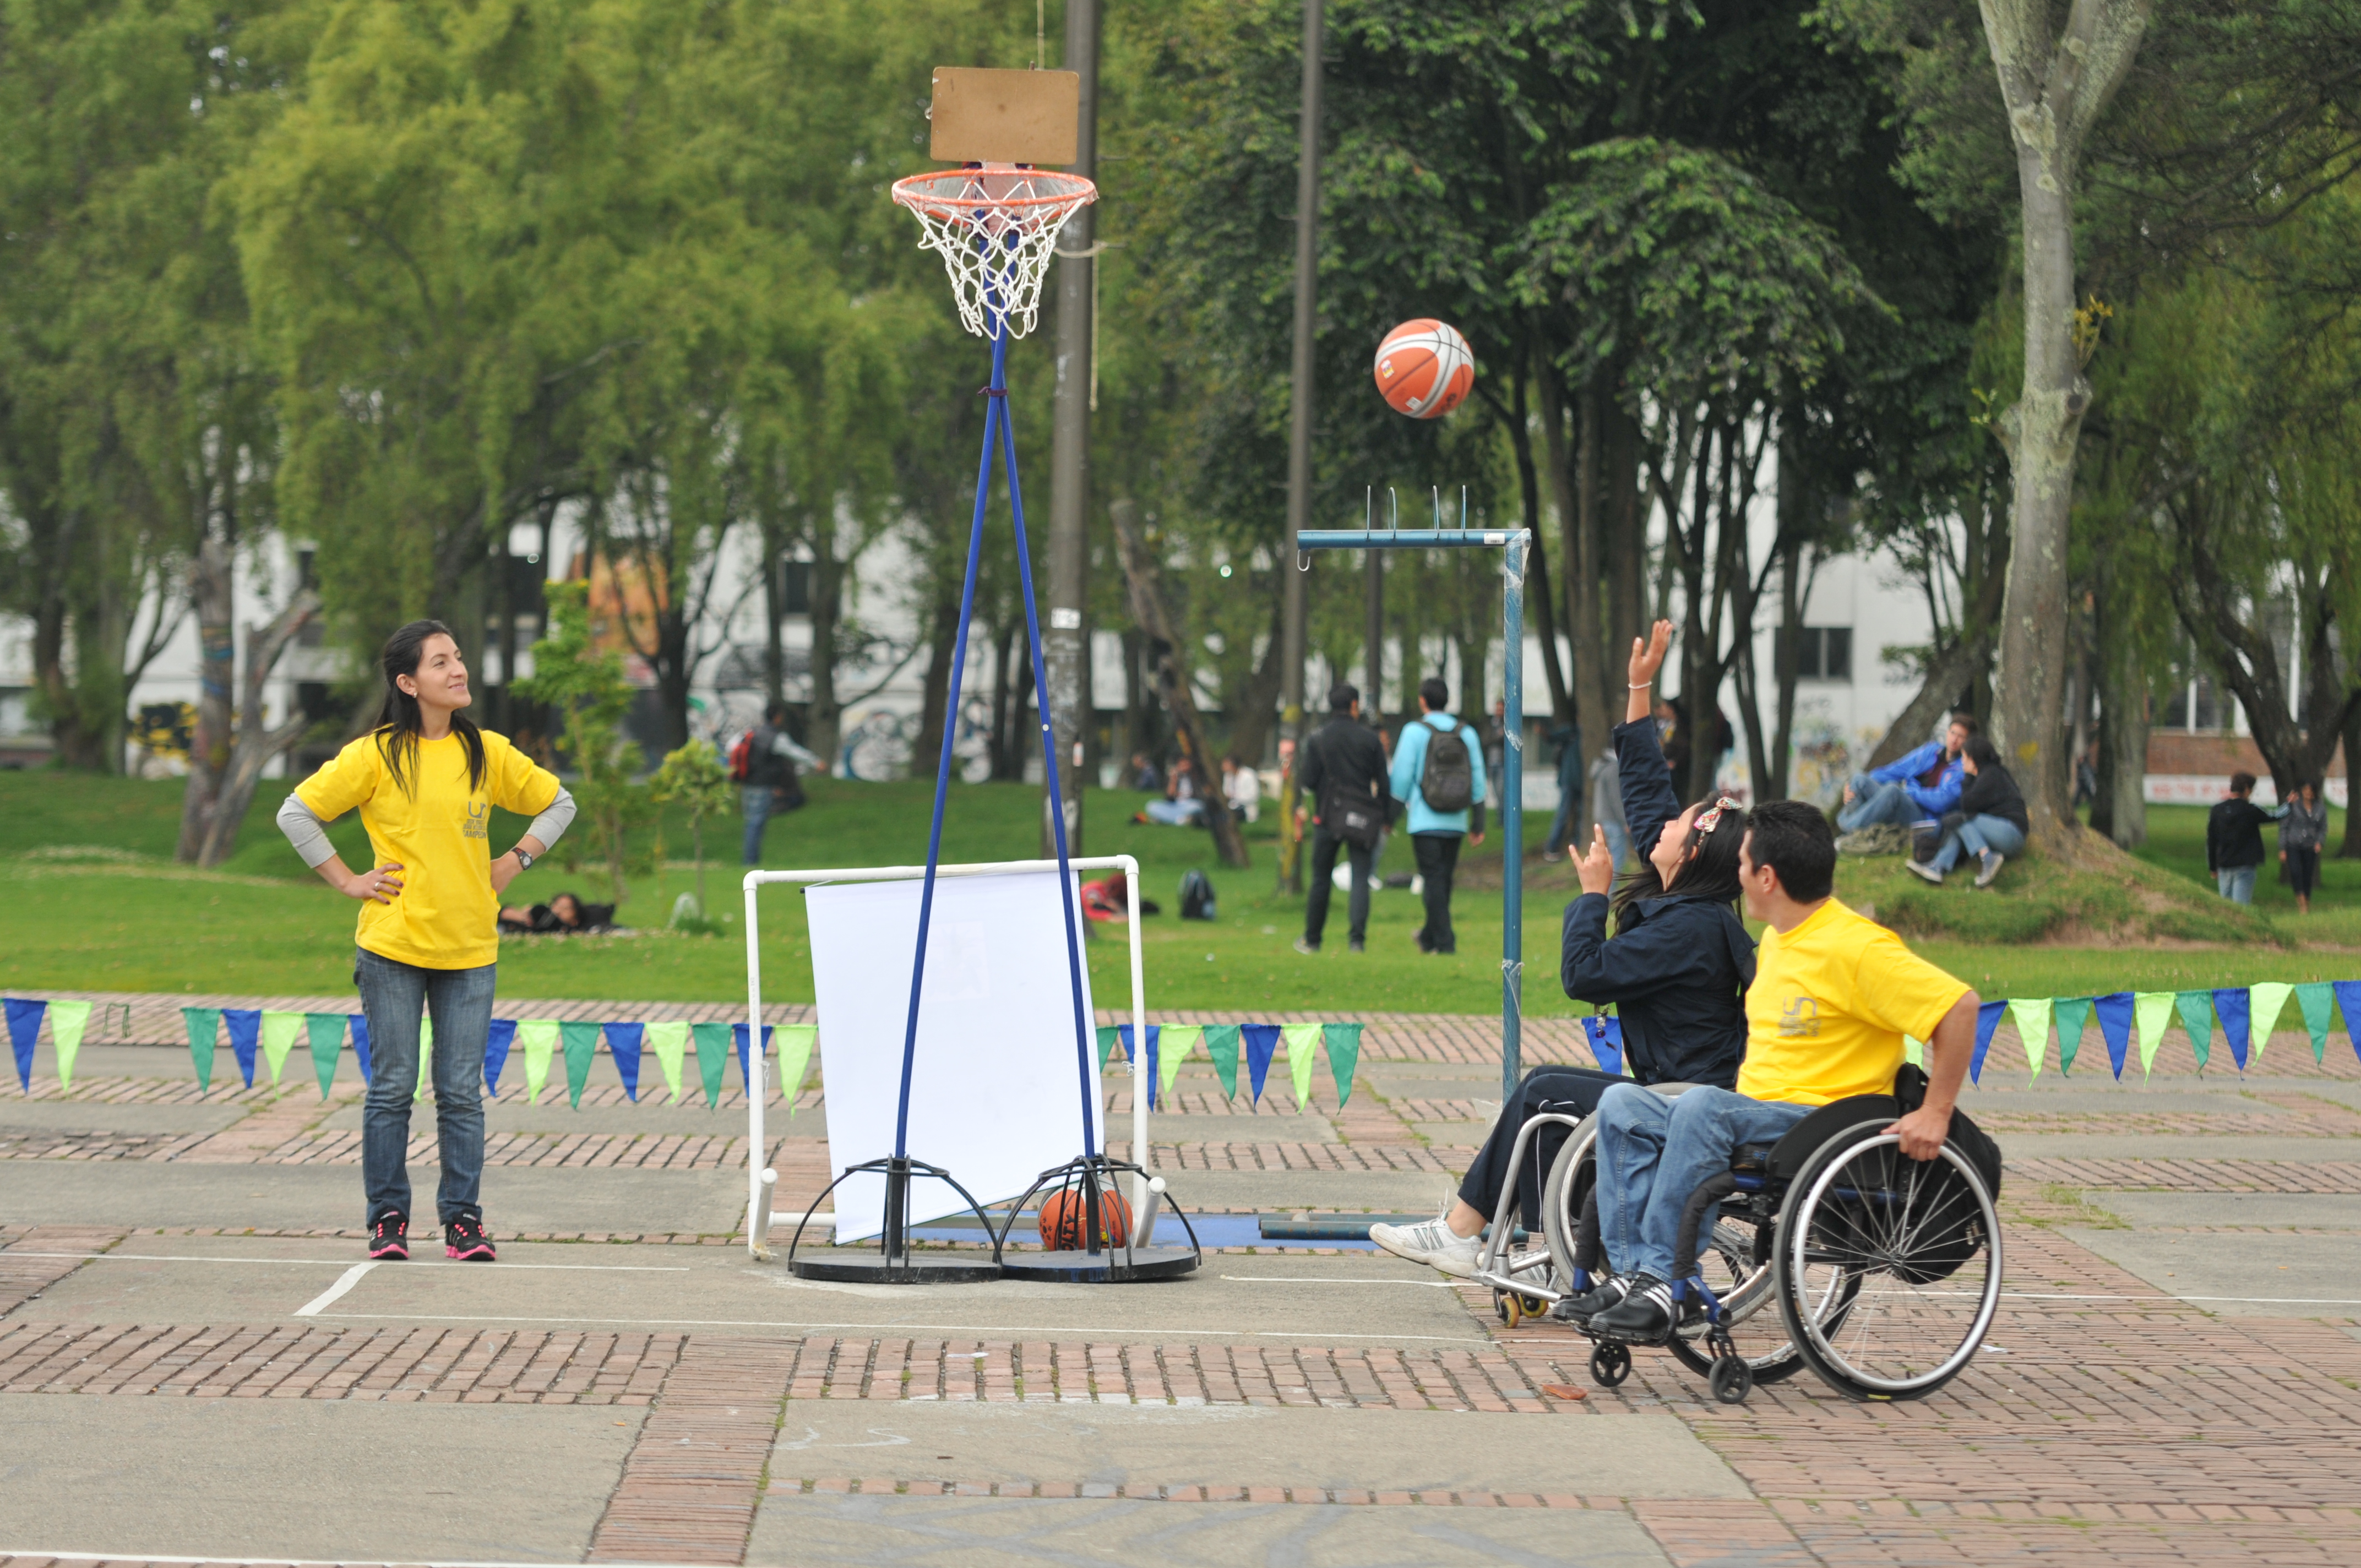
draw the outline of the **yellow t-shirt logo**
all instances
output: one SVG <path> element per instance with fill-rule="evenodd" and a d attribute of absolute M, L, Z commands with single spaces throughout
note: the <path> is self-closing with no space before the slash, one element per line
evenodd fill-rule
<path fill-rule="evenodd" d="M 1782 1014 L 1779 1025 L 1781 1035 L 1785 1037 L 1817 1037 L 1820 1033 L 1817 1000 L 1806 994 L 1792 997 Z"/>
<path fill-rule="evenodd" d="M 489 802 L 480 804 L 471 803 L 467 808 L 466 820 L 463 826 L 464 838 L 478 839 L 488 839 L 488 824 Z"/>

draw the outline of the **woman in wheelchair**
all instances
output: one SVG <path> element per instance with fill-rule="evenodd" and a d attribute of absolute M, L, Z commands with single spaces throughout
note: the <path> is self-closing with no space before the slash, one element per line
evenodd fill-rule
<path fill-rule="evenodd" d="M 1659 620 L 1645 643 L 1635 638 L 1630 658 L 1627 721 L 1614 730 L 1626 820 L 1643 858 L 1616 888 L 1616 868 L 1601 830 L 1577 866 L 1584 894 L 1565 910 L 1561 979 L 1570 998 L 1619 1008 L 1627 1068 L 1638 1083 L 1735 1084 L 1747 1035 L 1742 998 L 1754 975 L 1754 943 L 1736 914 L 1743 811 L 1729 799 L 1681 809 L 1653 715 L 1652 687 L 1671 644 L 1672 624 Z M 1370 1239 L 1390 1252 L 1464 1278 L 1477 1272 L 1481 1233 L 1513 1179 L 1527 1228 L 1540 1229 L 1543 1179 L 1568 1135 L 1564 1118 L 1589 1115 L 1610 1087 L 1631 1080 L 1580 1068 L 1543 1067 L 1527 1073 L 1444 1212 L 1416 1226 L 1371 1225 Z M 1535 1117 L 1553 1117 L 1537 1126 L 1521 1160 L 1520 1135 Z M 1609 915 L 1616 917 L 1617 934 L 1608 938 Z"/>
<path fill-rule="evenodd" d="M 1633 1082 L 1610 1087 L 1587 1126 L 1595 1221 L 1587 1214 L 1566 1273 L 1578 1289 L 1604 1257 L 1609 1277 L 1561 1305 L 1599 1345 L 1593 1370 L 1611 1385 L 1629 1369 L 1628 1344 L 1673 1344 L 1693 1366 L 1701 1359 L 1679 1338 L 1708 1315 L 1716 1395 L 1741 1398 L 1752 1382 L 1806 1363 L 1840 1391 L 1860 1398 L 1916 1398 L 1953 1376 L 1973 1354 L 1997 1302 L 1999 1151 L 1953 1108 L 1972 1051 L 1978 997 L 1967 985 L 1918 958 L 1897 937 L 1832 899 L 1835 845 L 1826 817 L 1805 802 L 1773 802 L 1755 808 L 1745 826 L 1739 872 L 1749 913 L 1767 924 L 1746 1001 L 1748 1036 L 1736 1091 L 1697 1086 L 1670 1096 Z M 1777 1294 L 1783 1335 L 1767 1355 L 1741 1353 L 1729 1329 Z M 1717 1209 L 1726 1204 L 1756 1225 L 1755 1245 L 1729 1246 L 1716 1233 Z M 1905 1034 L 1928 1042 L 1928 1070 L 1903 1075 Z M 1714 1292 L 1698 1258 L 1715 1246 L 1736 1255 Z"/>

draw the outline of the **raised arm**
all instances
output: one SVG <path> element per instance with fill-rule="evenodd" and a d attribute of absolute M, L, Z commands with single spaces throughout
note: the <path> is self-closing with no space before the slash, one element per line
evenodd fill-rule
<path fill-rule="evenodd" d="M 1643 856 L 1654 846 L 1664 824 L 1680 815 L 1679 799 L 1653 717 L 1653 685 L 1669 650 L 1674 629 L 1668 620 L 1659 620 L 1644 643 L 1635 637 L 1628 667 L 1629 690 L 1626 721 L 1614 731 L 1625 825 L 1632 845 Z"/>

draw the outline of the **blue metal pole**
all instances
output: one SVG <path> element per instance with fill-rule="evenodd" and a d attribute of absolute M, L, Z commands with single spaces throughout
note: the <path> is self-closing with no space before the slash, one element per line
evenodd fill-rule
<path fill-rule="evenodd" d="M 1523 590 L 1528 534 L 1519 532 L 1507 543 L 1504 578 L 1504 742 L 1500 792 L 1504 864 L 1503 1011 L 1502 1082 L 1504 1105 L 1512 1102 L 1521 1078 L 1521 1003 L 1522 964 L 1522 680 Z"/>

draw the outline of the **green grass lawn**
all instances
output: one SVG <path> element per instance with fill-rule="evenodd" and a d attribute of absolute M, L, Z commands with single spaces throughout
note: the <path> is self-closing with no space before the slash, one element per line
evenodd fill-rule
<path fill-rule="evenodd" d="M 0 987 L 334 994 L 348 987 L 355 906 L 308 873 L 269 822 L 285 785 L 259 792 L 240 849 L 223 873 L 192 873 L 170 865 L 181 786 L 50 772 L 0 773 Z M 1367 954 L 1344 951 L 1345 898 L 1334 900 L 1327 950 L 1311 959 L 1292 952 L 1303 900 L 1274 892 L 1277 843 L 1269 817 L 1247 835 L 1255 863 L 1242 872 L 1221 868 L 1203 832 L 1132 824 L 1140 795 L 1093 790 L 1086 795 L 1088 849 L 1139 857 L 1145 893 L 1165 909 L 1142 924 L 1149 1006 L 1361 1014 L 1389 1010 L 1488 1013 L 1499 1008 L 1501 927 L 1498 833 L 1469 855 L 1457 907 L 1459 954 L 1426 958 L 1411 945 L 1420 906 L 1405 890 L 1376 894 Z M 2361 864 L 2332 861 L 2319 915 L 2300 923 L 2276 883 L 2258 889 L 2257 910 L 2277 929 L 2335 947 L 2089 947 L 1927 940 L 1916 945 L 1988 995 L 2070 993 L 2361 976 Z M 743 995 L 743 942 L 734 925 L 727 937 L 538 939 L 503 947 L 500 982 L 503 996 L 726 1001 Z M 931 791 L 925 781 L 875 784 L 812 780 L 808 807 L 771 825 L 767 863 L 800 869 L 922 862 Z M 944 852 L 949 860 L 1007 860 L 1033 854 L 1039 791 L 1016 784 L 960 786 L 948 812 Z M 1586 1013 L 1554 983 L 1562 909 L 1576 889 L 1569 868 L 1529 864 L 1525 912 L 1528 1013 L 1543 1017 Z M 812 994 L 801 894 L 783 888 L 763 894 L 766 995 L 807 1002 Z M 2202 872 L 2202 809 L 2157 808 L 2147 859 L 2174 872 Z M 694 875 L 678 860 L 631 883 L 621 920 L 656 929 Z M 1127 948 L 1120 927 L 1094 927 L 1090 950 L 1094 997 L 1104 1006 L 1128 1003 Z M 736 822 L 708 824 L 708 884 L 716 914 L 736 916 Z M 510 889 L 510 903 L 544 900 L 564 887 L 603 898 L 601 876 L 545 862 Z M 1189 868 L 1204 869 L 1219 891 L 1220 919 L 1206 924 L 1178 919 L 1178 882 Z M 1839 892 L 1861 902 L 1899 874 L 1891 863 L 1846 862 Z M 350 864 L 367 858 L 357 822 L 348 817 L 331 831 Z M 1973 894 L 1962 879 L 1932 896 L 2001 901 L 2007 889 Z M 686 856 L 686 825 L 665 824 L 667 855 Z M 1409 846 L 1396 837 L 1381 871 L 1409 871 Z M 495 826 L 494 843 L 509 842 L 523 825 L 513 817 Z"/>

